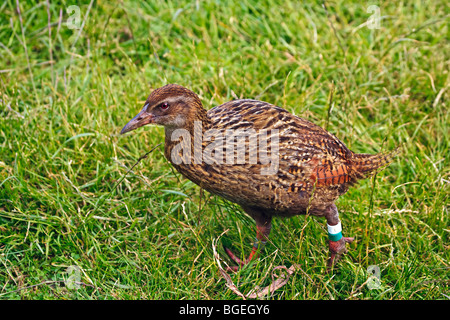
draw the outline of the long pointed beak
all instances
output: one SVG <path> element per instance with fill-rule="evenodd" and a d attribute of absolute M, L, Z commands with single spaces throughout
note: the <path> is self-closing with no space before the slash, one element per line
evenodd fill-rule
<path fill-rule="evenodd" d="M 145 125 L 152 123 L 154 118 L 153 114 L 147 112 L 145 106 L 139 113 L 124 126 L 120 133 L 121 134 L 123 134 L 136 129 Z"/>

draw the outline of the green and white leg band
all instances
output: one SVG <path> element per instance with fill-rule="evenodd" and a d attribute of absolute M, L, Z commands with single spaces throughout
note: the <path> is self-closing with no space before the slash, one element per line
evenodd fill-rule
<path fill-rule="evenodd" d="M 338 222 L 338 224 L 333 226 L 327 224 L 329 240 L 334 241 L 338 241 L 343 237 L 342 234 L 342 229 L 341 222 Z"/>

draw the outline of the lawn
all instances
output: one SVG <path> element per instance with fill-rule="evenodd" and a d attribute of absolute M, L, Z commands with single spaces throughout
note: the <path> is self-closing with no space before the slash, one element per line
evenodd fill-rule
<path fill-rule="evenodd" d="M 43 1 L 5 0 L 0 5 L 0 299 L 242 299 L 229 288 L 218 266 L 230 264 L 221 243 L 232 243 L 236 252 L 250 253 L 255 231 L 254 223 L 238 206 L 211 195 L 180 175 L 164 157 L 162 144 L 138 163 L 140 157 L 164 140 L 164 128 L 148 126 L 121 137 L 120 130 L 141 108 L 150 91 L 168 83 L 178 83 L 198 93 L 206 110 L 235 98 L 254 98 L 275 104 L 328 129 L 356 153 L 374 153 L 400 147 L 402 152 L 389 167 L 354 187 L 337 202 L 345 236 L 357 238 L 333 272 L 325 273 L 328 255 L 326 221 L 309 215 L 274 220 L 270 239 L 259 259 L 229 278 L 244 295 L 256 287 L 269 286 L 274 266 L 301 267 L 289 277 L 287 284 L 263 299 L 450 299 L 450 241 L 449 196 L 450 185 L 449 44 L 449 9 L 447 1 L 412 1 L 376 3 L 341 1 L 314 2 L 288 1 L 119 1 Z M 371 265 L 379 269 L 379 279 L 375 286 L 369 281 Z M 215 249 L 222 260 L 214 258 Z"/>

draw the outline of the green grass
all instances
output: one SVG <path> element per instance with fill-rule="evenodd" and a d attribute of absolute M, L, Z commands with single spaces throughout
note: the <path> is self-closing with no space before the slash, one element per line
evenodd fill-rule
<path fill-rule="evenodd" d="M 231 242 L 236 250 L 249 253 L 254 236 L 254 223 L 236 206 L 202 191 L 175 171 L 164 157 L 162 145 L 137 165 L 114 190 L 115 185 L 139 157 L 164 140 L 162 127 L 146 127 L 123 137 L 118 131 L 139 111 L 151 89 L 170 83 L 182 84 L 199 94 L 206 109 L 238 97 L 255 98 L 277 104 L 330 130 L 356 152 L 374 153 L 401 145 L 403 152 L 392 164 L 373 179 L 364 180 L 337 201 L 345 235 L 357 237 L 335 271 L 324 273 L 328 254 L 325 220 L 306 216 L 275 220 L 270 240 L 260 260 L 230 277 L 243 293 L 271 282 L 270 272 L 274 266 L 299 263 L 305 273 L 297 272 L 269 299 L 448 299 L 450 295 L 449 158 L 449 10 L 447 1 L 378 3 L 382 18 L 379 30 L 361 26 L 369 20 L 368 4 L 335 1 L 327 2 L 326 11 L 320 2 L 307 4 L 299 1 L 194 1 L 137 3 L 129 1 L 115 3 L 79 1 L 81 30 L 69 29 L 65 21 L 71 17 L 66 10 L 73 2 L 32 2 L 7 0 L 0 4 L 0 299 L 241 299 L 227 288 L 213 255 L 212 242 L 228 229 L 218 242 Z M 369 265 L 378 265 L 381 271 L 381 289 L 370 290 L 366 284 Z M 78 266 L 82 283 L 78 289 L 64 286 L 68 266 Z M 217 247 L 222 259 L 230 264 L 221 246 Z"/>

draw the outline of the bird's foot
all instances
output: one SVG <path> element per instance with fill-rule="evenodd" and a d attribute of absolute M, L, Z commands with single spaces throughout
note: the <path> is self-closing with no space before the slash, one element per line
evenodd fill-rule
<path fill-rule="evenodd" d="M 330 271 L 338 261 L 341 255 L 347 252 L 346 243 L 351 243 L 355 240 L 354 239 L 353 237 L 342 237 L 340 240 L 336 241 L 329 240 L 330 260 L 329 258 L 328 265 L 328 271 Z"/>
<path fill-rule="evenodd" d="M 225 247 L 224 248 L 227 254 L 230 258 L 232 260 L 239 265 L 237 266 L 229 266 L 227 267 L 227 271 L 237 272 L 240 268 L 247 264 L 258 257 L 258 246 L 253 246 L 252 250 L 249 256 L 249 257 L 244 260 L 242 260 L 233 253 L 229 248 Z"/>

